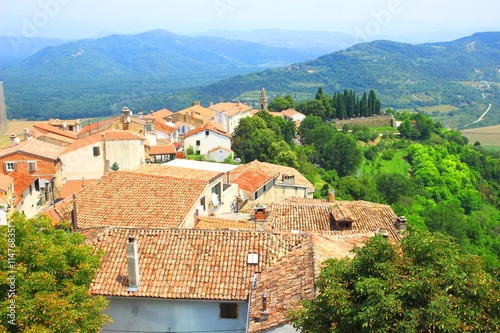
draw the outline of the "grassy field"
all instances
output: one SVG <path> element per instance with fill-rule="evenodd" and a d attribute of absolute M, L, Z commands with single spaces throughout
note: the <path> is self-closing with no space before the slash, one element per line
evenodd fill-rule
<path fill-rule="evenodd" d="M 433 112 L 442 113 L 448 113 L 452 111 L 460 110 L 459 108 L 452 105 L 445 104 L 433 106 L 425 107 L 421 107 L 417 109 L 431 115 Z"/>
<path fill-rule="evenodd" d="M 13 133 L 17 135 L 21 139 L 23 139 L 24 128 L 28 128 L 31 134 L 33 131 L 33 124 L 40 122 L 38 121 L 28 121 L 18 120 L 12 121 L 8 121 L 8 126 L 7 130 L 2 132 L 0 136 L 0 147 L 4 147 L 10 144 L 10 134 Z"/>
<path fill-rule="evenodd" d="M 488 147 L 499 147 L 496 149 L 492 148 L 496 150 L 500 150 L 500 125 L 493 125 L 495 126 L 490 126 L 470 129 L 462 130 L 462 135 L 469 139 L 469 143 L 473 144 L 477 141 L 479 141 L 483 147 L 487 148 Z"/>
<path fill-rule="evenodd" d="M 374 161 L 364 160 L 360 168 L 360 175 L 373 175 L 377 173 L 396 173 L 407 176 L 411 166 L 404 160 L 405 152 L 404 150 L 397 150 L 391 160 L 383 160 L 380 153 Z"/>

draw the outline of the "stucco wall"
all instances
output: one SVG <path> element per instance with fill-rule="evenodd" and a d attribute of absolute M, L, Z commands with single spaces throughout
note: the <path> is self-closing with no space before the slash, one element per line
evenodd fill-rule
<path fill-rule="evenodd" d="M 223 319 L 219 318 L 219 302 L 215 301 L 197 301 L 175 300 L 155 299 L 131 297 L 129 298 L 119 298 L 111 297 L 109 307 L 107 312 L 114 321 L 110 326 L 103 328 L 101 332 L 192 332 L 200 332 L 223 331 L 228 333 L 233 332 L 245 332 L 247 315 L 247 302 L 238 302 L 239 319 Z"/>
<path fill-rule="evenodd" d="M 141 140 L 114 140 L 110 141 L 105 141 L 106 149 L 106 158 L 109 162 L 109 165 L 112 166 L 114 162 L 118 163 L 120 170 L 131 169 L 136 168 L 144 163 L 144 142 Z"/>
<path fill-rule="evenodd" d="M 80 180 L 84 177 L 86 179 L 98 179 L 104 174 L 104 160 L 101 142 L 97 142 L 97 143 L 72 151 L 60 156 L 63 163 L 63 177 L 66 180 Z M 93 154 L 93 147 L 100 147 L 100 156 L 94 156 Z"/>
<path fill-rule="evenodd" d="M 216 133 L 209 130 L 209 136 L 205 135 L 205 131 L 201 131 L 184 139 L 184 146 L 185 150 L 191 146 L 192 146 L 195 151 L 199 150 L 201 155 L 207 155 L 208 151 L 214 148 L 221 146 L 231 150 L 231 139 L 225 136 Z M 200 146 L 196 146 L 196 142 L 198 139 L 200 142 Z"/>

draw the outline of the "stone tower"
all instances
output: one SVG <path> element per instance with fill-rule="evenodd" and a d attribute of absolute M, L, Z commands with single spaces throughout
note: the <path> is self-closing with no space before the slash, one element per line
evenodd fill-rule
<path fill-rule="evenodd" d="M 259 104 L 260 105 L 260 109 L 267 110 L 268 108 L 268 102 L 265 90 L 263 87 L 262 89 Z"/>

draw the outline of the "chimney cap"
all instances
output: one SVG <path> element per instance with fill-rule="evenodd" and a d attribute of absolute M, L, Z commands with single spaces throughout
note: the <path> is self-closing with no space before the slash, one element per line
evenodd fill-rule
<path fill-rule="evenodd" d="M 128 238 L 128 242 L 131 243 L 135 241 L 135 238 L 133 236 L 129 236 Z"/>

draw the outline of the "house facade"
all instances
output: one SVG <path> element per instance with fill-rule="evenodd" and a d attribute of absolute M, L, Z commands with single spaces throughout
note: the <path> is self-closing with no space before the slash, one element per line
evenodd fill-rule
<path fill-rule="evenodd" d="M 192 147 L 197 155 L 209 156 L 211 150 L 215 148 L 220 147 L 224 149 L 231 150 L 231 135 L 218 124 L 213 122 L 208 122 L 187 132 L 184 138 L 184 152 L 190 147 Z"/>
<path fill-rule="evenodd" d="M 145 163 L 145 159 L 144 136 L 130 131 L 116 130 L 108 130 L 101 133 L 96 133 L 90 136 L 79 139 L 62 151 L 60 157 L 63 167 L 63 174 L 64 180 L 98 179 L 110 169 L 115 162 L 120 169 L 126 169 L 135 168 Z"/>
<path fill-rule="evenodd" d="M 58 198 L 57 194 L 62 185 L 62 164 L 59 158 L 60 153 L 64 150 L 62 147 L 35 139 L 26 140 L 22 141 L 12 138 L 12 145 L 0 151 L 0 161 L 3 167 L 3 174 L 10 175 L 10 173 L 16 171 L 15 175 L 27 175 L 32 177 L 39 178 L 39 185 L 38 190 L 41 192 L 42 202 L 50 202 Z"/>

